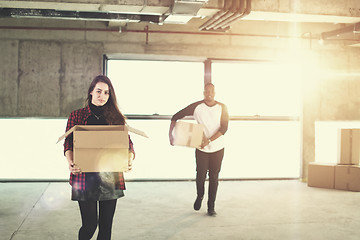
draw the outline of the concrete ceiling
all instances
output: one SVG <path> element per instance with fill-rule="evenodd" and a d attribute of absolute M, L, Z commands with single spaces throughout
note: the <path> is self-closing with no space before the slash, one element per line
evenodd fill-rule
<path fill-rule="evenodd" d="M 67 19 L 83 21 L 103 21 L 107 22 L 109 27 L 125 26 L 129 23 L 151 22 L 160 25 L 181 24 L 183 28 L 196 29 L 200 31 L 199 27 L 213 16 L 223 10 L 227 0 L 39 0 L 35 1 L 25 0 L 2 0 L 0 3 L 0 18 L 38 18 Z M 255 21 L 260 24 L 270 22 L 275 22 L 310 23 L 317 24 L 321 23 L 342 24 L 334 26 L 331 31 L 341 28 L 348 28 L 360 22 L 360 1 L 356 0 L 301 0 L 296 1 L 292 0 L 251 0 L 251 13 L 236 21 Z M 347 33 L 347 37 L 359 39 L 357 30 L 353 32 Z M 328 30 L 324 28 L 324 32 Z"/>
<path fill-rule="evenodd" d="M 165 15 L 163 14 L 199 17 L 208 17 L 213 15 L 224 6 L 224 0 L 40 0 L 36 1 L 24 0 L 2 0 L 0 3 L 0 8 L 39 9 L 50 9 L 62 11 L 97 12 L 102 12 L 132 14 L 157 15 Z M 251 14 L 245 18 L 252 20 L 283 21 L 315 22 L 354 23 L 360 21 L 360 2 L 356 0 L 303 0 L 299 1 L 287 0 L 251 0 Z"/>

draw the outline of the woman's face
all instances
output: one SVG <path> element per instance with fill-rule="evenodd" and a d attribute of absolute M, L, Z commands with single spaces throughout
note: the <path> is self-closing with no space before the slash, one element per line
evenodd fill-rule
<path fill-rule="evenodd" d="M 102 106 L 106 104 L 109 98 L 109 87 L 106 83 L 100 82 L 98 82 L 95 86 L 93 90 L 90 94 L 92 95 L 92 104 L 94 104 L 96 106 Z"/>

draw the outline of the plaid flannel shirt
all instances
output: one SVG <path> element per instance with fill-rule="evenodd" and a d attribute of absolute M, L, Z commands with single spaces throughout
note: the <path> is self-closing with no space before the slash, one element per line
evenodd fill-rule
<path fill-rule="evenodd" d="M 76 125 L 87 125 L 87 121 L 89 116 L 91 115 L 91 111 L 89 106 L 87 106 L 87 107 L 73 111 L 70 115 L 67 122 L 66 131 L 67 131 Z M 75 175 L 71 173 L 70 176 L 69 182 L 72 186 L 78 190 L 85 190 L 86 188 L 86 180 L 85 182 L 86 173 L 82 173 Z M 64 153 L 69 150 L 73 151 L 73 134 L 71 134 L 65 139 L 64 146 Z M 125 183 L 124 179 L 123 174 L 122 172 L 118 172 L 118 174 L 119 178 L 116 178 L 117 180 L 115 184 L 117 189 L 120 189 L 125 190 Z M 134 152 L 133 144 L 129 135 L 129 151 Z"/>

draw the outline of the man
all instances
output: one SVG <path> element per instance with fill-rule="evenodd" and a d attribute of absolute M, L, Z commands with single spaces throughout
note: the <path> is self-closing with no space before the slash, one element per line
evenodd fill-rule
<path fill-rule="evenodd" d="M 215 216 L 215 202 L 218 185 L 218 177 L 221 167 L 222 160 L 224 155 L 224 141 L 223 136 L 227 130 L 229 117 L 226 106 L 219 102 L 215 101 L 215 88 L 213 84 L 209 83 L 205 85 L 204 92 L 204 99 L 194 103 L 179 111 L 172 117 L 169 132 L 169 136 L 170 144 L 173 145 L 174 141 L 172 133 L 177 120 L 184 118 L 186 116 L 193 116 L 198 123 L 204 125 L 204 134 L 202 144 L 195 152 L 196 158 L 196 177 L 197 197 L 194 203 L 194 210 L 198 211 L 200 209 L 204 194 L 204 188 L 207 172 L 209 172 L 209 186 L 208 193 L 207 212 L 209 216 Z"/>

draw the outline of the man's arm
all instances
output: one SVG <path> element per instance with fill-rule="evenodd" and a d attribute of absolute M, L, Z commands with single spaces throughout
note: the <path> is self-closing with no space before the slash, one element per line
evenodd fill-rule
<path fill-rule="evenodd" d="M 196 107 L 197 106 L 204 101 L 199 101 L 192 104 L 191 104 L 178 112 L 172 116 L 170 125 L 169 130 L 169 136 L 170 144 L 173 145 L 174 139 L 172 133 L 174 128 L 176 124 L 176 121 L 185 117 L 186 116 L 192 116 Z"/>

